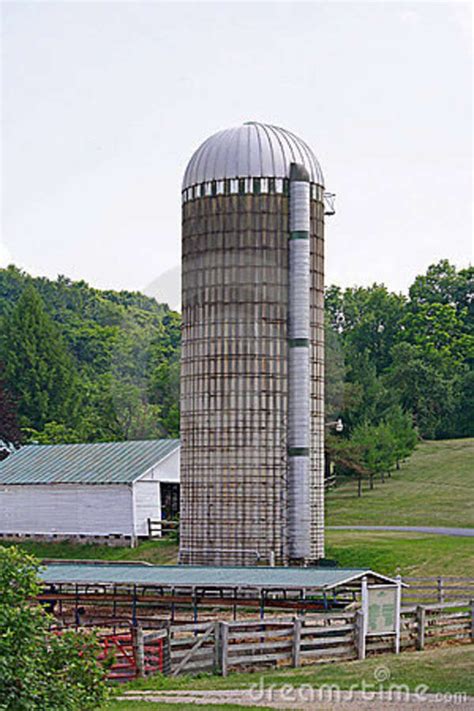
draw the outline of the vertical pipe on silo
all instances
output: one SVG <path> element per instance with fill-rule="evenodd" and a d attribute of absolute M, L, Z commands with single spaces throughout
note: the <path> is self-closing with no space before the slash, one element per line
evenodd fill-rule
<path fill-rule="evenodd" d="M 288 441 L 288 538 L 289 558 L 294 559 L 309 559 L 311 550 L 310 457 L 310 374 L 309 349 L 310 327 L 310 188 L 308 172 L 303 165 L 292 163 L 290 171 L 290 208 L 288 318 Z"/>

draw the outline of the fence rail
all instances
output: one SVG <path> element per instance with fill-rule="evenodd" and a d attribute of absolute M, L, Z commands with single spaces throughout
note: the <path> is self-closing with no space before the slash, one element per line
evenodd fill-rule
<path fill-rule="evenodd" d="M 275 619 L 252 621 L 219 622 L 171 626 L 171 666 L 174 674 L 213 671 L 225 676 L 231 671 L 243 671 L 263 669 L 271 667 L 298 667 L 303 665 L 360 658 L 364 645 L 360 644 L 361 629 L 360 612 L 315 614 L 307 618 Z M 460 643 L 474 642 L 474 600 L 470 602 L 412 605 L 401 609 L 400 651 L 419 650 L 449 641 Z M 365 653 L 369 655 L 396 651 L 394 635 L 381 635 L 366 637 Z"/>
<path fill-rule="evenodd" d="M 147 518 L 148 534 L 149 539 L 160 538 L 173 532 L 178 531 L 179 527 L 179 523 L 177 521 L 161 519 L 155 519 Z"/>
<path fill-rule="evenodd" d="M 422 604 L 452 602 L 474 599 L 474 578 L 470 577 L 440 576 L 435 577 L 409 577 L 403 578 L 403 582 L 407 583 L 409 587 L 403 589 L 403 603 L 418 602 Z"/>
<path fill-rule="evenodd" d="M 103 658 L 112 648 L 117 658 L 111 677 L 117 680 L 125 680 L 160 670 L 169 674 L 212 672 L 225 676 L 231 671 L 246 671 L 280 667 L 299 667 L 304 665 L 362 658 L 367 655 L 397 651 L 394 634 L 364 635 L 364 611 L 358 609 L 344 612 L 319 612 L 291 618 L 279 617 L 256 620 L 223 621 L 219 620 L 191 623 L 151 620 L 124 629 L 114 630 L 116 619 L 104 624 L 103 645 Z M 405 605 L 400 610 L 400 651 L 421 650 L 448 643 L 474 643 L 474 597 L 468 601 Z M 160 624 L 161 629 L 153 629 L 152 624 Z"/>

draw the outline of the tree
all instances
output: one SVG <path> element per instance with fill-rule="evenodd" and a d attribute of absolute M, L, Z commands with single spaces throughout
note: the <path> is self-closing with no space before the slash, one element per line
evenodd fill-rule
<path fill-rule="evenodd" d="M 162 330 L 150 345 L 149 374 L 149 385 L 148 390 L 151 402 L 159 406 L 161 415 L 160 421 L 166 436 L 179 437 L 180 401 L 180 356 L 181 320 L 178 315 L 171 312 L 163 317 Z"/>
<path fill-rule="evenodd" d="M 47 313 L 41 298 L 33 286 L 27 286 L 13 309 L 4 320 L 1 349 L 5 368 L 5 379 L 11 390 L 17 396 L 19 419 L 22 426 L 41 430 L 47 422 L 53 421 L 70 425 L 75 423 L 79 402 L 76 372 L 74 364 L 68 353 L 62 338 L 56 326 Z"/>
<path fill-rule="evenodd" d="M 39 444 L 68 444 L 81 442 L 82 440 L 76 431 L 69 428 L 66 425 L 54 422 L 48 422 L 45 426 L 42 431 L 39 431 L 26 429 L 25 432 L 28 442 Z"/>
<path fill-rule="evenodd" d="M 4 382 L 0 378 L 0 461 L 6 457 L 14 449 L 20 446 L 22 439 L 22 435 L 17 420 L 16 404 L 13 399 Z"/>
<path fill-rule="evenodd" d="M 326 308 L 333 329 L 343 335 L 345 345 L 352 351 L 360 353 L 365 353 L 376 369 L 377 374 L 390 364 L 390 351 L 398 336 L 406 300 L 402 295 L 390 293 L 384 285 L 375 284 L 367 288 L 363 287 L 351 288 L 342 291 L 337 287 L 330 287 L 326 293 Z"/>
<path fill-rule="evenodd" d="M 370 488 L 373 489 L 373 479 L 375 475 L 380 475 L 383 481 L 385 473 L 390 472 L 396 462 L 396 442 L 394 434 L 391 428 L 385 421 L 376 426 L 367 424 L 359 425 L 355 428 L 351 438 L 353 445 L 360 447 L 362 454 L 362 461 L 369 474 Z"/>
<path fill-rule="evenodd" d="M 108 695 L 105 679 L 105 671 L 97 659 L 99 649 L 94 635 L 71 631 L 55 634 L 49 630 L 54 619 L 40 606 L 31 603 L 40 591 L 41 585 L 38 577 L 39 561 L 14 547 L 2 547 L 0 551 L 0 671 L 0 708 L 6 711 L 93 711 L 103 704 Z"/>
<path fill-rule="evenodd" d="M 394 441 L 394 452 L 397 469 L 400 469 L 400 463 L 410 455 L 416 447 L 417 439 L 417 434 L 413 426 L 413 418 L 408 413 L 404 412 L 400 406 L 395 406 L 386 418 L 385 423 L 389 428 L 392 434 Z"/>
<path fill-rule="evenodd" d="M 455 381 L 463 369 L 444 351 L 430 350 L 408 343 L 400 343 L 393 350 L 393 364 L 384 377 L 385 386 L 398 395 L 399 403 L 404 411 L 412 413 L 415 424 L 422 437 L 435 438 L 442 433 L 443 423 L 454 414 L 456 403 Z"/>
<path fill-rule="evenodd" d="M 474 288 L 474 266 L 458 271 L 455 266 L 450 264 L 448 260 L 441 260 L 436 264 L 429 266 L 425 275 L 417 276 L 409 290 L 410 301 L 412 305 L 419 306 L 433 303 L 451 305 L 455 307 L 458 313 L 467 309 L 471 311 L 471 319 L 472 315 Z"/>

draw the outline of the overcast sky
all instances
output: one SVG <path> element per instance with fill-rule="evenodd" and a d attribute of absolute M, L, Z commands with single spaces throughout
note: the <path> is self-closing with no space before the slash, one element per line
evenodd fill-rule
<path fill-rule="evenodd" d="M 292 129 L 313 147 L 326 176 L 326 188 L 337 194 L 337 214 L 326 221 L 327 281 L 345 285 L 385 282 L 392 289 L 404 291 L 415 275 L 444 256 L 463 267 L 471 261 L 472 67 L 470 3 L 434 3 L 248 3 L 64 2 L 3 2 L 3 79 L 2 188 L 0 262 L 12 261 L 34 273 L 54 277 L 59 273 L 102 287 L 141 289 L 180 261 L 180 182 L 188 159 L 202 141 L 217 130 L 253 119 Z"/>

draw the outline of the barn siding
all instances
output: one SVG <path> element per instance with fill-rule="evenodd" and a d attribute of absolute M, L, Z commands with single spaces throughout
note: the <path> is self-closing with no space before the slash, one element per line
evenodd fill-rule
<path fill-rule="evenodd" d="M 148 535 L 148 518 L 156 520 L 161 519 L 161 506 L 160 485 L 159 481 L 139 481 L 134 482 L 134 506 L 135 528 L 135 535 L 140 536 L 144 536 Z"/>
<path fill-rule="evenodd" d="M 112 534 L 133 535 L 133 506 L 132 487 L 125 485 L 32 485 L 28 486 L 2 485 L 0 489 L 0 533 L 15 534 L 36 534 L 105 535 Z"/>
<path fill-rule="evenodd" d="M 139 481 L 156 481 L 172 483 L 179 483 L 180 479 L 180 449 L 176 449 L 173 453 L 166 457 L 160 462 L 152 467 L 140 477 Z"/>

